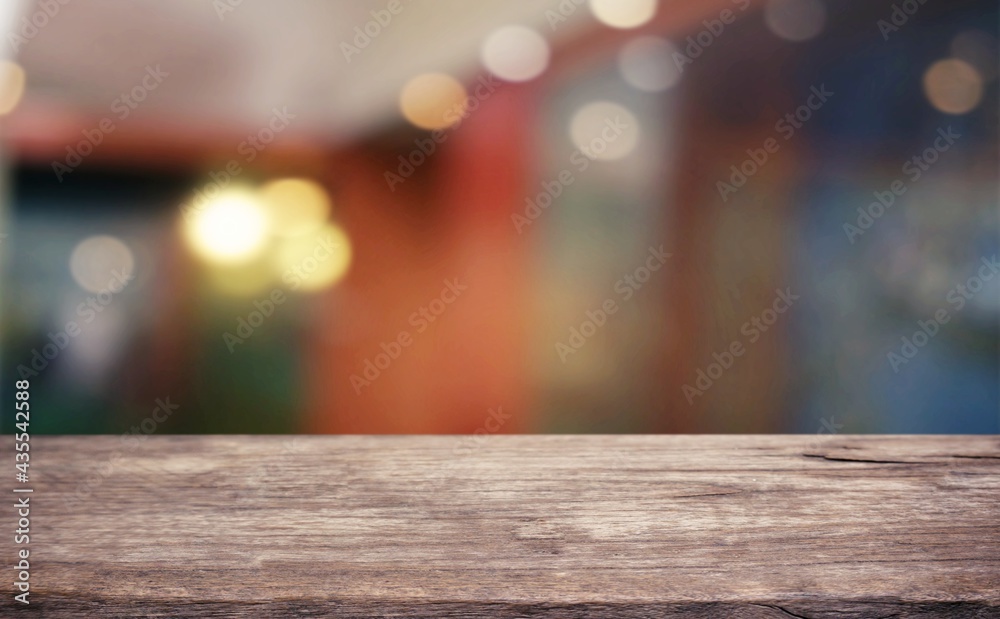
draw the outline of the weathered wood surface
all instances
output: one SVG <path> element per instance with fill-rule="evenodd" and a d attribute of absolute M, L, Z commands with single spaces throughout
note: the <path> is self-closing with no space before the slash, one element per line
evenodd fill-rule
<path fill-rule="evenodd" d="M 763 618 L 1000 617 L 1000 437 L 719 436 L 494 436 L 477 443 L 466 437 L 343 437 L 152 437 L 135 446 L 116 437 L 37 437 L 32 440 L 31 606 L 12 602 L 13 548 L 5 542 L 2 616 L 330 617 L 758 617 Z M 9 499 L 2 522 L 16 523 Z"/>

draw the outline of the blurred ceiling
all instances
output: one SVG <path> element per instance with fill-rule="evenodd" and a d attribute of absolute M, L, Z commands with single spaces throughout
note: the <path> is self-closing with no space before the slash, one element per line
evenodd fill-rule
<path fill-rule="evenodd" d="M 560 38 L 573 36 L 592 23 L 589 10 L 581 6 L 553 34 L 544 12 L 557 6 L 557 0 L 399 0 L 402 9 L 383 26 L 368 25 L 376 37 L 348 61 L 341 45 L 354 45 L 358 31 L 374 20 L 372 11 L 385 11 L 391 0 L 158 0 L 70 0 L 20 50 L 16 58 L 28 75 L 28 92 L 17 113 L 24 111 L 21 132 L 44 126 L 51 132 L 51 122 L 67 123 L 66 118 L 88 119 L 109 116 L 114 98 L 140 84 L 148 66 L 158 66 L 170 76 L 135 110 L 134 119 L 205 133 L 254 131 L 265 126 L 276 106 L 296 115 L 291 133 L 332 142 L 342 141 L 398 120 L 398 93 L 408 79 L 421 72 L 442 71 L 464 78 L 479 69 L 479 45 L 491 31 L 501 25 L 520 24 Z M 22 4 L 22 18 L 42 10 L 37 1 Z"/>

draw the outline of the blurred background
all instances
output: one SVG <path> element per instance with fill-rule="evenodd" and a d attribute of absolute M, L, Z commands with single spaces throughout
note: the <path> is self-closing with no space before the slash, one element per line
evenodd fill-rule
<path fill-rule="evenodd" d="M 33 431 L 40 433 L 433 433 L 604 432 L 994 433 L 1000 431 L 998 208 L 998 7 L 991 1 L 752 0 L 283 0 L 5 0 L 0 10 L 0 100 L 3 407 L 8 411 L 15 379 L 31 380 Z"/>

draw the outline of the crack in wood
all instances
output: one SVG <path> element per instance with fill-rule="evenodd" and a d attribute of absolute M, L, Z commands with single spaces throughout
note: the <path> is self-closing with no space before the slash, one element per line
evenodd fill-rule
<path fill-rule="evenodd" d="M 817 454 L 803 453 L 803 457 L 821 459 L 828 461 L 837 462 L 871 463 L 878 464 L 926 464 L 926 462 L 912 461 L 886 460 L 855 458 L 851 458 L 831 456 L 823 454 Z"/>

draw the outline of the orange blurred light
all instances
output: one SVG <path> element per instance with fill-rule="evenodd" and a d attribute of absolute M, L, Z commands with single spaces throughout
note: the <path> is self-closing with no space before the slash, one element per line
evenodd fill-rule
<path fill-rule="evenodd" d="M 429 73 L 414 77 L 403 88 L 400 99 L 400 108 L 405 118 L 417 127 L 430 130 L 447 128 L 460 120 L 466 109 L 467 94 L 462 84 L 450 76 L 438 73 Z"/>
<path fill-rule="evenodd" d="M 982 78 L 972 66 L 962 60 L 954 59 L 946 59 L 933 63 L 924 74 L 923 83 L 925 94 L 930 104 L 940 111 L 950 114 L 963 114 L 975 108 L 981 100 L 983 92 Z"/>
<path fill-rule="evenodd" d="M 8 114 L 18 105 L 24 93 L 26 81 L 26 76 L 22 67 L 13 61 L 0 60 L 0 115 Z"/>

